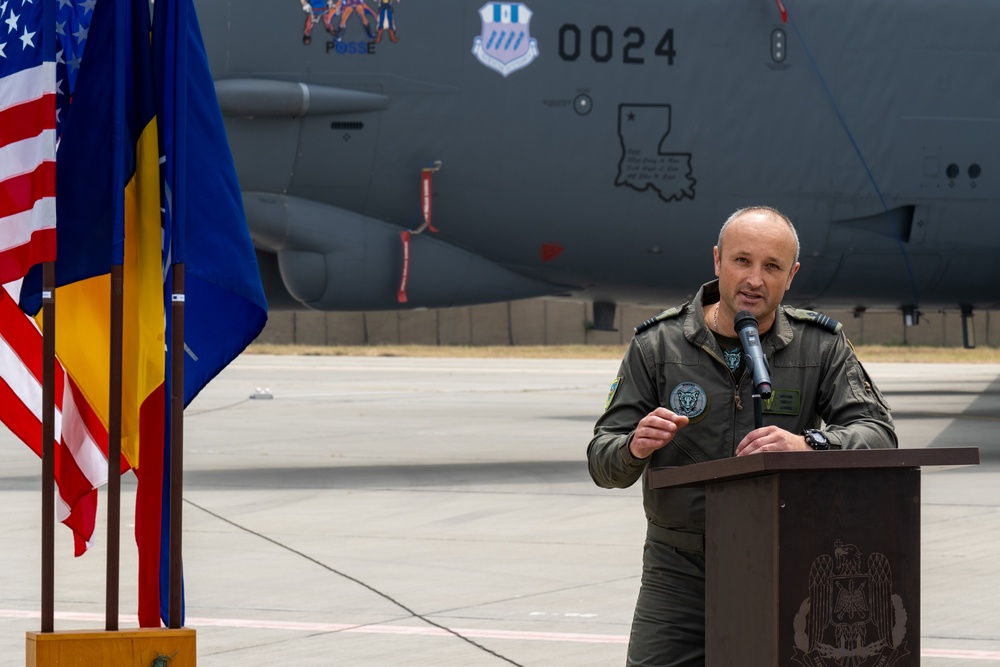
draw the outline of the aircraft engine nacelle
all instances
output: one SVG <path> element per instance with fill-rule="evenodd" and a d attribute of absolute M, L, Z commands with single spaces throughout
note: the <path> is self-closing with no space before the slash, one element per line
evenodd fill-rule
<path fill-rule="evenodd" d="M 284 304 L 268 295 L 269 301 L 279 307 L 301 305 L 312 309 L 354 311 L 449 307 L 548 295 L 563 291 L 565 287 L 524 277 L 496 263 L 433 237 L 428 233 L 410 235 L 408 270 L 404 286 L 404 248 L 399 227 L 343 209 L 300 198 L 266 193 L 244 193 L 244 203 L 250 232 L 257 250 L 276 256 L 278 273 L 285 288 L 296 304 Z M 265 287 L 269 285 L 268 267 L 261 267 Z"/>

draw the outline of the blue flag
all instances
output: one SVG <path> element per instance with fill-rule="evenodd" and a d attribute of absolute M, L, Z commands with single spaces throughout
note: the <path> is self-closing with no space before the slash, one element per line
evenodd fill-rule
<path fill-rule="evenodd" d="M 254 251 L 245 220 L 240 190 L 194 9 L 190 0 L 156 2 L 152 42 L 160 137 L 163 148 L 164 237 L 169 240 L 166 287 L 170 286 L 175 265 L 183 263 L 185 301 L 184 350 L 168 350 L 168 367 L 171 354 L 184 354 L 184 399 L 185 405 L 260 333 L 267 318 L 267 307 Z M 169 558 L 167 532 L 170 524 L 169 484 L 170 474 L 170 436 L 165 437 L 161 518 L 160 565 L 160 616 L 168 621 Z M 166 312 L 170 330 L 170 308 Z"/>

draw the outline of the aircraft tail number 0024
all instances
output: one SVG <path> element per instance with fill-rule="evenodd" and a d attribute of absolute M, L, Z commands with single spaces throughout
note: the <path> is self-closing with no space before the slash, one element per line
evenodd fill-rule
<path fill-rule="evenodd" d="M 615 57 L 614 32 L 608 25 L 596 25 L 589 32 L 589 54 L 592 60 L 599 63 L 609 62 Z M 632 26 L 625 29 L 622 36 L 625 40 L 621 55 L 623 64 L 644 64 L 648 48 L 646 44 L 646 35 L 643 28 Z M 559 55 L 564 61 L 577 61 L 582 55 L 584 38 L 582 29 L 574 24 L 568 23 L 561 26 L 559 30 Z M 674 32 L 671 27 L 665 31 L 653 51 L 653 55 L 666 57 L 668 66 L 673 66 L 676 53 L 674 45 Z"/>

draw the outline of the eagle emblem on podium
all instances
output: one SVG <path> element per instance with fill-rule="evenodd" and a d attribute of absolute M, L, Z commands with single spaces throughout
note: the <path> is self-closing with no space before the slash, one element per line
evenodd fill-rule
<path fill-rule="evenodd" d="M 809 667 L 891 667 L 909 653 L 906 646 L 907 614 L 901 597 L 893 592 L 891 565 L 882 553 L 871 553 L 866 560 L 857 546 L 836 540 L 832 555 L 824 554 L 815 559 L 810 569 L 809 582 L 809 595 L 802 603 L 794 620 L 794 662 Z"/>

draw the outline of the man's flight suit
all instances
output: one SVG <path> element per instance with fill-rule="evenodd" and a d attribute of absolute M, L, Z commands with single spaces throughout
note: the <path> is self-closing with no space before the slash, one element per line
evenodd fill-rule
<path fill-rule="evenodd" d="M 636 607 L 629 650 L 629 665 L 698 665 L 704 662 L 704 492 L 703 488 L 647 489 L 644 476 L 647 467 L 677 466 L 734 456 L 737 445 L 755 427 L 751 375 L 743 370 L 737 379 L 723 360 L 723 353 L 704 319 L 703 306 L 719 301 L 718 283 L 714 281 L 702 286 L 692 302 L 665 312 L 639 327 L 626 353 L 588 448 L 589 471 L 597 485 L 607 488 L 627 488 L 643 476 L 643 502 L 648 524 L 644 550 L 642 586 Z M 817 313 L 779 307 L 772 327 L 760 340 L 771 371 L 772 396 L 763 406 L 763 422 L 797 434 L 808 428 L 822 428 L 833 448 L 888 448 L 898 446 L 888 406 L 857 359 L 839 324 Z M 627 446 L 640 419 L 660 406 L 689 417 L 689 424 L 677 432 L 668 444 L 647 459 L 634 459 Z"/>

